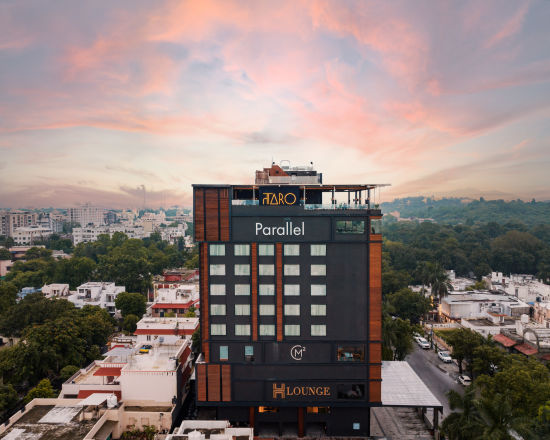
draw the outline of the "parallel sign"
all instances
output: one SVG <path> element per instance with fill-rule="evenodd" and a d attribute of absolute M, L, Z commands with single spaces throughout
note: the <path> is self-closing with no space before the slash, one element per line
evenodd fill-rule
<path fill-rule="evenodd" d="M 283 187 L 275 186 L 261 186 L 259 189 L 259 204 L 262 206 L 288 206 L 299 205 L 300 201 L 300 188 L 297 186 L 287 186 Z"/>

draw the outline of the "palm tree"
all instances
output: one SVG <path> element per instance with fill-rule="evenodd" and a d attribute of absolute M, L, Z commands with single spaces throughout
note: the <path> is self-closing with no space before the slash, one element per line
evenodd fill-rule
<path fill-rule="evenodd" d="M 432 294 L 437 297 L 439 301 L 453 289 L 453 288 L 448 275 L 441 265 L 439 263 L 435 263 L 432 268 L 432 271 L 430 276 L 431 290 Z"/>
<path fill-rule="evenodd" d="M 476 404 L 474 388 L 470 386 L 465 391 L 463 395 L 451 389 L 447 394 L 450 406 L 453 412 L 445 418 L 442 424 L 442 433 L 450 440 L 477 440 L 479 437 L 479 432 L 483 429 L 484 425 L 483 420 Z M 461 411 L 454 411 L 456 409 Z"/>
<path fill-rule="evenodd" d="M 482 398 L 475 402 L 477 408 L 480 413 L 485 425 L 480 432 L 479 439 L 496 440 L 512 440 L 517 437 L 513 434 L 520 432 L 528 438 L 532 435 L 526 426 L 529 421 L 525 418 L 515 416 L 513 409 L 508 398 L 502 394 L 497 394 L 491 398 L 486 397 Z"/>

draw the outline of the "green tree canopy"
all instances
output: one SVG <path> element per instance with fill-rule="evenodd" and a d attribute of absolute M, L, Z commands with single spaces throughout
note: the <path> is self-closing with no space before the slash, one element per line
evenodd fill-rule
<path fill-rule="evenodd" d="M 140 317 L 142 317 L 146 310 L 146 299 L 144 295 L 137 293 L 121 292 L 123 293 L 118 294 L 115 300 L 115 305 L 116 309 L 120 310 L 123 317 L 125 317 L 131 314 Z"/>
<path fill-rule="evenodd" d="M 411 323 L 415 324 L 419 323 L 420 319 L 431 309 L 431 301 L 422 294 L 414 292 L 408 288 L 404 288 L 394 293 L 386 295 L 386 300 L 389 306 L 390 313 L 393 315 L 405 320 L 409 320 Z"/>
<path fill-rule="evenodd" d="M 131 333 L 135 332 L 135 331 L 137 327 L 137 323 L 140 319 L 139 317 L 133 314 L 129 314 L 127 315 L 126 315 L 123 321 L 122 327 L 126 332 Z"/>
<path fill-rule="evenodd" d="M 37 385 L 37 386 L 31 389 L 28 393 L 25 398 L 25 403 L 29 403 L 31 401 L 36 398 L 52 398 L 57 396 L 49 380 L 47 379 L 42 379 Z"/>

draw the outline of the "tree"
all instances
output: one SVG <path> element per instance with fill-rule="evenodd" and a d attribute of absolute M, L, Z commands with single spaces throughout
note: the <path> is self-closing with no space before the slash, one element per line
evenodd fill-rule
<path fill-rule="evenodd" d="M 462 361 L 465 360 L 471 376 L 473 376 L 473 367 L 474 351 L 477 347 L 486 343 L 486 340 L 479 334 L 469 329 L 461 328 L 448 332 L 447 341 L 452 348 L 452 352 L 451 356 L 458 361 L 459 371 L 462 375 Z"/>
<path fill-rule="evenodd" d="M 393 318 L 389 316 L 385 316 L 383 320 L 383 327 L 382 331 L 383 335 L 383 345 L 385 345 L 387 354 L 391 350 L 393 359 L 385 359 L 388 360 L 397 360 L 402 361 L 413 349 L 413 336 L 414 330 L 409 321 L 398 318 Z"/>
<path fill-rule="evenodd" d="M 417 324 L 420 320 L 431 308 L 431 301 L 422 294 L 416 293 L 408 288 L 404 288 L 394 293 L 387 295 L 386 299 L 392 310 L 393 315 L 405 320 L 409 320 L 412 324 Z"/>
<path fill-rule="evenodd" d="M 447 394 L 450 407 L 453 412 L 444 419 L 442 425 L 442 434 L 450 440 L 473 440 L 478 438 L 479 431 L 484 425 L 475 402 L 475 389 L 471 386 L 465 390 L 463 395 L 451 389 Z"/>
<path fill-rule="evenodd" d="M 17 297 L 18 289 L 13 283 L 0 281 L 0 314 L 9 308 L 15 305 Z"/>
<path fill-rule="evenodd" d="M 5 385 L 0 385 L 0 413 L 11 409 L 17 403 L 18 399 L 18 395 L 14 387 L 10 384 Z"/>
<path fill-rule="evenodd" d="M 35 398 L 53 398 L 57 396 L 49 380 L 47 379 L 42 379 L 38 384 L 38 385 L 30 390 L 24 399 L 25 403 L 29 403 L 31 401 Z"/>
<path fill-rule="evenodd" d="M 195 311 L 196 311 L 195 307 L 191 306 L 190 306 L 186 313 L 185 312 L 184 317 L 196 317 L 196 315 Z"/>
<path fill-rule="evenodd" d="M 115 305 L 116 309 L 120 310 L 123 317 L 131 314 L 138 317 L 142 317 L 146 310 L 146 300 L 144 295 L 137 293 L 121 292 L 123 293 L 118 294 L 115 300 Z"/>
<path fill-rule="evenodd" d="M 472 371 L 477 376 L 484 374 L 486 375 L 493 376 L 497 371 L 501 369 L 506 355 L 500 348 L 489 346 L 491 345 L 480 345 L 473 349 L 473 358 Z"/>
<path fill-rule="evenodd" d="M 140 319 L 139 317 L 133 314 L 129 314 L 124 318 L 123 322 L 122 327 L 126 332 L 131 333 L 135 332 L 135 331 L 137 327 L 137 323 Z"/>
<path fill-rule="evenodd" d="M 12 258 L 12 256 L 8 249 L 4 248 L 5 247 L 0 247 L 0 260 L 11 260 Z"/>
<path fill-rule="evenodd" d="M 191 338 L 192 342 L 192 351 L 196 353 L 196 352 L 200 351 L 201 343 L 201 338 L 200 327 L 197 327 L 197 328 L 193 333 Z"/>
<path fill-rule="evenodd" d="M 75 289 L 80 285 L 92 279 L 98 265 L 91 258 L 85 257 L 73 257 L 69 259 L 63 259 L 57 262 L 55 266 L 54 277 L 55 282 L 60 283 L 68 283 L 71 289 Z"/>
<path fill-rule="evenodd" d="M 431 291 L 433 295 L 439 299 L 439 302 L 450 291 L 453 289 L 448 276 L 444 269 L 438 264 L 440 263 L 435 263 L 432 267 L 432 271 L 429 279 L 431 286 Z"/>
<path fill-rule="evenodd" d="M 78 371 L 80 370 L 80 368 L 74 365 L 67 365 L 60 370 L 60 378 L 62 382 L 64 382 L 70 378 L 72 376 Z"/>
<path fill-rule="evenodd" d="M 26 251 L 25 255 L 25 259 L 28 260 L 44 258 L 50 258 L 52 254 L 51 250 L 39 247 L 31 247 L 30 249 Z"/>

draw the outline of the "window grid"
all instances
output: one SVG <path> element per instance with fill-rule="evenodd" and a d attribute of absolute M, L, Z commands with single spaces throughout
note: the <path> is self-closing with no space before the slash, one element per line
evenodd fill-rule
<path fill-rule="evenodd" d="M 259 270 L 258 274 L 261 276 L 273 276 L 274 274 L 274 265 L 272 264 L 259 264 Z"/>
<path fill-rule="evenodd" d="M 284 267 L 284 275 L 287 276 L 299 276 L 300 274 L 300 265 L 296 264 L 285 264 Z"/>
<path fill-rule="evenodd" d="M 273 296 L 275 293 L 275 285 L 273 284 L 259 284 L 259 295 L 262 296 Z"/>
<path fill-rule="evenodd" d="M 235 244 L 234 247 L 234 255 L 237 256 L 249 256 L 250 254 L 250 245 L 248 244 Z"/>
<path fill-rule="evenodd" d="M 209 248 L 210 250 L 210 255 L 213 256 L 225 256 L 225 245 L 223 244 L 210 244 Z"/>
<path fill-rule="evenodd" d="M 211 330 L 210 334 L 214 336 L 219 335 L 226 335 L 226 324 L 211 324 Z"/>
<path fill-rule="evenodd" d="M 298 304 L 285 304 L 284 307 L 284 315 L 287 316 L 300 316 L 300 305 Z"/>
<path fill-rule="evenodd" d="M 311 336 L 326 336 L 326 325 L 322 324 L 322 325 L 317 324 L 313 324 L 312 326 L 311 324 Z"/>
<path fill-rule="evenodd" d="M 298 284 L 284 284 L 284 295 L 287 296 L 299 296 L 300 294 L 300 285 Z"/>
<path fill-rule="evenodd" d="M 310 251 L 310 255 L 313 256 L 326 256 L 326 244 L 311 244 Z"/>
<path fill-rule="evenodd" d="M 275 336 L 275 325 L 269 324 L 260 324 L 259 329 L 259 335 L 262 336 Z"/>
<path fill-rule="evenodd" d="M 211 309 L 210 311 L 211 315 L 216 315 L 221 316 L 226 315 L 226 305 L 224 304 L 211 304 Z"/>
<path fill-rule="evenodd" d="M 324 304 L 311 304 L 311 316 L 326 316 L 326 305 Z"/>
<path fill-rule="evenodd" d="M 311 287 L 311 296 L 326 296 L 326 285 L 322 284 L 312 284 Z"/>
<path fill-rule="evenodd" d="M 235 304 L 235 315 L 238 316 L 249 316 L 250 314 L 250 305 L 248 304 Z"/>
<path fill-rule="evenodd" d="M 235 324 L 235 336 L 249 336 L 250 334 L 250 325 L 246 324 Z"/>
<path fill-rule="evenodd" d="M 300 254 L 300 246 L 297 244 L 285 244 L 284 247 L 284 255 L 287 256 L 299 256 Z"/>
<path fill-rule="evenodd" d="M 215 296 L 219 296 L 227 294 L 226 293 L 226 288 L 225 284 L 211 284 L 210 287 L 210 294 Z"/>
<path fill-rule="evenodd" d="M 326 265 L 324 264 L 312 264 L 311 267 L 311 276 L 326 276 Z"/>
<path fill-rule="evenodd" d="M 259 251 L 258 249 L 259 256 L 274 256 L 274 245 L 272 244 L 259 244 Z"/>
<path fill-rule="evenodd" d="M 285 324 L 284 329 L 285 336 L 300 336 L 300 325 L 290 324 Z"/>
<path fill-rule="evenodd" d="M 250 274 L 250 265 L 248 264 L 235 264 L 234 267 L 234 274 L 237 276 L 249 276 Z"/>
<path fill-rule="evenodd" d="M 259 315 L 262 316 L 274 316 L 275 314 L 275 306 L 272 304 L 260 304 L 259 307 Z"/>
<path fill-rule="evenodd" d="M 235 289 L 234 291 L 236 296 L 249 296 L 250 294 L 250 285 L 248 284 L 237 284 L 235 285 Z"/>
<path fill-rule="evenodd" d="M 225 274 L 225 265 L 223 264 L 210 264 L 210 275 L 214 275 L 224 276 Z"/>

